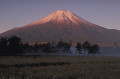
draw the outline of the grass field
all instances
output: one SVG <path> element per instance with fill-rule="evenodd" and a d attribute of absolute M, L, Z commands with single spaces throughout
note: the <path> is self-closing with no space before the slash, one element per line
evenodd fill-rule
<path fill-rule="evenodd" d="M 76 56 L 78 57 L 72 56 L 74 57 L 64 56 L 50 56 L 46 57 L 42 56 L 28 56 L 30 57 L 19 56 L 15 57 L 9 56 L 7 57 L 0 57 L 0 79 L 120 79 L 120 58 L 118 57 L 82 57 Z"/>

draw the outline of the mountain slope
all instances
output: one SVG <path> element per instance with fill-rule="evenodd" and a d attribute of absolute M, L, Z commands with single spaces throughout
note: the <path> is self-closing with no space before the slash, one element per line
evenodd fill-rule
<path fill-rule="evenodd" d="M 15 35 L 22 38 L 24 41 L 29 42 L 41 42 L 52 41 L 56 41 L 60 39 L 63 39 L 65 41 L 73 40 L 75 42 L 81 41 L 82 42 L 87 40 L 94 43 L 120 43 L 120 39 L 119 41 L 120 35 L 120 31 L 118 30 L 107 29 L 97 25 L 91 23 L 77 16 L 71 12 L 69 11 L 64 11 L 58 10 L 60 11 L 56 11 L 44 18 L 29 24 L 21 27 L 15 28 L 12 29 L 8 31 L 1 34 L 0 35 L 0 36 L 4 36 L 8 37 L 14 35 Z"/>

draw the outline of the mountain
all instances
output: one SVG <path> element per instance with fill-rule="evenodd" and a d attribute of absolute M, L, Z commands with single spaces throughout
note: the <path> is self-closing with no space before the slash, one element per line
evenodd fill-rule
<path fill-rule="evenodd" d="M 57 41 L 61 39 L 64 39 L 62 40 L 67 41 L 72 40 L 74 42 L 78 42 L 78 41 L 82 42 L 85 41 L 89 41 L 95 43 L 120 43 L 120 39 L 119 41 L 120 36 L 120 32 L 119 30 L 109 29 L 105 28 L 89 22 L 81 18 L 69 11 L 57 10 L 59 11 L 56 11 L 44 18 L 29 24 L 21 27 L 14 28 L 5 32 L 0 34 L 0 36 L 9 37 L 15 35 L 22 38 L 24 42 L 42 42 L 53 41 Z"/>

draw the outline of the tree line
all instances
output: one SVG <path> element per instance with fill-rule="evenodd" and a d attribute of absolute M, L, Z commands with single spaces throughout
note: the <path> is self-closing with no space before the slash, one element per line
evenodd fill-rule
<path fill-rule="evenodd" d="M 72 42 L 70 40 L 67 44 L 67 42 L 63 42 L 63 41 L 61 38 L 57 43 L 53 41 L 52 42 L 48 42 L 44 44 L 34 43 L 36 44 L 31 45 L 28 43 L 23 43 L 21 38 L 20 38 L 16 36 L 12 36 L 9 38 L 1 37 L 0 40 L 0 55 L 22 55 L 26 52 L 30 53 L 31 52 L 37 53 L 41 52 L 54 53 L 59 51 L 62 50 L 62 51 L 67 53 L 71 53 L 70 48 L 72 46 Z M 75 48 L 76 48 L 76 52 L 80 54 L 79 55 L 84 51 L 84 55 L 85 57 L 85 53 L 87 52 L 89 56 L 89 54 L 93 54 L 93 55 L 97 53 L 99 53 L 99 46 L 96 44 L 92 44 L 87 41 L 86 41 L 82 44 L 79 42 L 77 42 Z"/>

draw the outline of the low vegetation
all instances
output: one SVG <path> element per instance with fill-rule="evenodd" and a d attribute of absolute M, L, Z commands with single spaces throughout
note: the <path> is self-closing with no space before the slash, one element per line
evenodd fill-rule
<path fill-rule="evenodd" d="M 78 56 L 74 57 L 58 56 L 51 56 L 47 57 L 39 56 L 14 56 L 16 57 L 11 56 L 3 57 L 4 56 L 0 57 L 0 79 L 119 79 L 120 77 L 119 72 L 120 74 L 120 58 L 115 57 L 82 57 Z"/>

